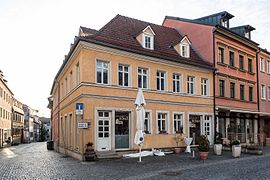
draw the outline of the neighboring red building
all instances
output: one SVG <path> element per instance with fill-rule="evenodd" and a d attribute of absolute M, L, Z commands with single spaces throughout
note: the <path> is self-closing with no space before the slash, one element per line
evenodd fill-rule
<path fill-rule="evenodd" d="M 258 54 L 258 58 L 257 63 L 258 61 L 258 92 L 259 96 L 258 97 L 259 101 L 260 119 L 260 133 L 263 134 L 266 139 L 265 143 L 270 146 L 270 52 L 264 49 L 260 49 L 259 53 Z"/>
<path fill-rule="evenodd" d="M 215 64 L 216 69 L 214 84 L 215 103 L 216 127 L 216 131 L 222 133 L 223 138 L 227 138 L 231 140 L 237 139 L 241 141 L 241 143 L 249 143 L 258 142 L 258 121 L 259 117 L 257 95 L 257 76 L 256 59 L 258 48 L 258 44 L 250 39 L 251 37 L 251 31 L 256 29 L 248 25 L 231 28 L 229 27 L 229 20 L 235 16 L 225 11 L 219 13 L 192 20 L 175 17 L 166 16 L 163 25 L 177 29 L 182 35 L 188 35 L 194 48 L 205 60 Z"/>

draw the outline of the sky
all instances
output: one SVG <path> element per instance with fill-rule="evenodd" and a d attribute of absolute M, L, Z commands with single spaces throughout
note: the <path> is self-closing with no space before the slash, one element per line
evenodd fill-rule
<path fill-rule="evenodd" d="M 74 42 L 74 37 L 78 35 L 79 27 L 83 26 L 99 30 L 105 24 L 118 14 L 157 24 L 161 25 L 166 15 L 192 19 L 212 14 L 223 11 L 226 11 L 236 16 L 230 20 L 230 27 L 250 24 L 257 29 L 252 32 L 252 40 L 260 44 L 260 47 L 270 49 L 270 0 L 180 0 L 100 0 L 96 1 L 84 0 L 0 0 L 0 68 L 3 72 L 6 80 L 16 99 L 39 111 L 40 116 L 50 117 L 50 111 L 47 107 L 51 89 L 54 78 L 70 48 L 70 44 Z"/>

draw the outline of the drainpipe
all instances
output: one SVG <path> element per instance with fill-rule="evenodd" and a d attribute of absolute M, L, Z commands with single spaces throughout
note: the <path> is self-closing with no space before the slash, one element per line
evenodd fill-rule
<path fill-rule="evenodd" d="M 259 75 L 259 54 L 261 51 L 260 47 L 259 49 L 256 53 L 256 68 L 257 74 L 256 72 L 257 82 L 257 104 L 258 112 L 260 112 L 260 90 Z M 260 115 L 258 115 L 258 131 L 259 135 L 261 132 L 261 128 L 263 128 L 259 125 L 261 124 L 260 119 Z M 260 135 L 259 138 L 261 137 Z"/>
<path fill-rule="evenodd" d="M 216 90 L 215 92 L 216 82 L 215 83 L 216 76 L 215 78 L 216 72 L 215 56 L 215 30 L 216 30 L 214 27 L 213 32 L 213 62 L 215 70 L 213 72 L 213 94 L 214 100 L 213 98 L 213 103 L 214 107 L 213 105 L 214 119 L 214 143 L 216 140 L 216 130 L 217 126 L 216 107 L 216 99 L 215 94 Z"/>

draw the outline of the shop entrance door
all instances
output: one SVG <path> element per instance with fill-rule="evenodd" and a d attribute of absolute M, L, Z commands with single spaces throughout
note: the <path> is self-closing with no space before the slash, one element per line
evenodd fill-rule
<path fill-rule="evenodd" d="M 107 151 L 111 150 L 111 116 L 111 112 L 107 111 L 98 111 L 97 128 L 97 150 L 100 151 Z"/>
<path fill-rule="evenodd" d="M 193 144 L 194 142 L 194 137 L 195 139 L 195 144 L 197 144 L 198 137 L 201 135 L 201 120 L 202 116 L 198 115 L 189 115 L 189 133 L 190 131 L 189 135 L 192 139 L 193 137 Z"/>
<path fill-rule="evenodd" d="M 129 125 L 130 113 L 128 112 L 122 112 L 118 111 L 120 112 L 115 112 L 115 149 L 128 149 L 129 147 L 129 134 L 130 130 L 129 129 Z"/>

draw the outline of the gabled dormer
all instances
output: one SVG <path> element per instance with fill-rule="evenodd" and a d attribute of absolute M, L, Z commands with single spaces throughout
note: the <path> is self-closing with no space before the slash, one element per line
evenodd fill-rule
<path fill-rule="evenodd" d="M 176 51 L 180 54 L 180 56 L 187 58 L 191 57 L 190 56 L 191 40 L 190 42 L 189 38 L 185 35 L 181 40 L 180 42 L 173 46 Z"/>
<path fill-rule="evenodd" d="M 149 24 L 136 38 L 139 42 L 143 48 L 148 49 L 149 49 L 153 50 L 154 48 L 154 38 L 155 34 L 153 30 Z"/>

